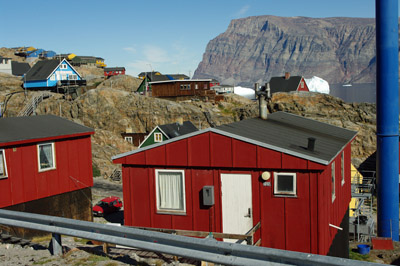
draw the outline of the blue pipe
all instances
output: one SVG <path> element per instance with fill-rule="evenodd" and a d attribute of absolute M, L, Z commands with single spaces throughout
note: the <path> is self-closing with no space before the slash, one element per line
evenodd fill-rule
<path fill-rule="evenodd" d="M 377 127 L 377 180 L 378 212 L 377 216 L 378 222 L 378 236 L 383 237 L 390 237 L 395 241 L 399 241 L 399 119 L 398 64 L 398 0 L 376 0 L 376 37 L 377 81 L 376 85 Z"/>

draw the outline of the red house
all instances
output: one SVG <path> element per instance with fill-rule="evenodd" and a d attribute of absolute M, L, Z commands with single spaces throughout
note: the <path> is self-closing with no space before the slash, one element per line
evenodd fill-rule
<path fill-rule="evenodd" d="M 123 67 L 113 67 L 109 68 L 104 68 L 104 75 L 105 77 L 121 75 L 125 75 L 125 68 Z"/>
<path fill-rule="evenodd" d="M 309 89 L 303 77 L 301 76 L 291 76 L 289 72 L 286 72 L 284 77 L 273 77 L 271 78 L 269 83 L 271 91 L 271 93 L 281 92 L 300 91 L 309 91 Z"/>
<path fill-rule="evenodd" d="M 255 118 L 194 132 L 113 157 L 113 162 L 122 165 L 125 225 L 132 226 L 243 234 L 260 222 L 261 226 L 256 235 L 256 240 L 261 239 L 261 246 L 318 254 L 348 257 L 348 207 L 350 200 L 351 143 L 355 136 L 356 132 L 283 112 L 269 114 L 267 119 Z M 212 194 L 203 197 L 204 189 Z"/>
<path fill-rule="evenodd" d="M 44 214 L 86 220 L 92 220 L 91 203 L 91 188 L 93 184 L 91 148 L 91 136 L 94 132 L 92 129 L 53 115 L 46 115 L 42 116 L 20 117 L 0 118 L 0 208 Z M 26 236 L 24 232 L 20 234 Z"/>

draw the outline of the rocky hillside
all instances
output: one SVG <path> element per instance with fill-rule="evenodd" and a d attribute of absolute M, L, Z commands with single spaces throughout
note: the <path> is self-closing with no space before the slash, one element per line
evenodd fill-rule
<path fill-rule="evenodd" d="M 111 80 L 103 81 L 100 76 L 96 78 L 92 85 L 94 88 L 87 91 L 74 100 L 67 100 L 60 94 L 56 94 L 40 103 L 36 110 L 36 114 L 50 114 L 59 115 L 68 119 L 95 129 L 95 134 L 92 139 L 93 161 L 104 177 L 108 177 L 117 166 L 111 163 L 111 156 L 137 148 L 122 139 L 121 133 L 130 128 L 135 132 L 149 132 L 157 125 L 176 122 L 178 118 L 189 120 L 201 129 L 207 128 L 213 125 L 219 125 L 257 116 L 259 111 L 257 103 L 237 95 L 230 95 L 226 97 L 224 102 L 217 103 L 194 101 L 177 102 L 149 97 L 132 93 L 140 81 L 132 77 L 126 76 L 113 79 L 111 89 Z M 339 99 L 325 94 L 313 93 L 279 93 L 274 94 L 269 108 L 270 112 L 285 111 L 357 131 L 359 132 L 352 148 L 353 161 L 357 166 L 367 157 L 375 151 L 375 104 L 348 104 Z M 19 111 L 28 103 L 37 92 L 29 91 L 26 97 L 20 86 L 22 82 L 17 78 L 5 74 L 0 76 L 0 102 L 7 103 L 5 117 L 17 116 Z"/>
<path fill-rule="evenodd" d="M 296 17 L 258 16 L 232 20 L 227 30 L 209 42 L 202 60 L 194 74 L 194 78 L 215 78 L 223 83 L 243 85 L 252 87 L 255 82 L 267 82 L 273 76 L 281 76 L 286 72 L 290 72 L 294 75 L 301 75 L 306 77 L 317 76 L 322 78 L 330 83 L 356 82 L 360 83 L 373 82 L 375 78 L 375 19 L 359 18 L 318 18 Z"/>

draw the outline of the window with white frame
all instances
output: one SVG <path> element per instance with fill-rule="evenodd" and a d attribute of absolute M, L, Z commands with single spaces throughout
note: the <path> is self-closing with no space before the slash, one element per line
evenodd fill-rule
<path fill-rule="evenodd" d="M 336 196 L 335 193 L 335 162 L 332 162 L 331 168 L 331 172 L 332 186 L 332 202 L 334 201 Z"/>
<path fill-rule="evenodd" d="M 125 140 L 130 143 L 133 144 L 133 138 L 130 136 L 125 136 Z"/>
<path fill-rule="evenodd" d="M 275 195 L 284 196 L 295 196 L 297 195 L 296 182 L 296 173 L 281 173 L 275 172 L 274 175 L 274 193 Z"/>
<path fill-rule="evenodd" d="M 184 170 L 177 170 L 155 169 L 156 186 L 156 190 L 157 212 L 163 213 L 186 214 L 185 193 L 185 179 Z"/>
<path fill-rule="evenodd" d="M 54 143 L 42 143 L 44 144 L 39 144 L 37 145 L 38 149 L 38 155 L 39 171 L 44 171 L 54 169 L 56 168 L 55 161 L 55 154 Z"/>
<path fill-rule="evenodd" d="M 154 133 L 154 142 L 162 142 L 162 134 L 160 133 Z"/>
<path fill-rule="evenodd" d="M 6 178 L 8 176 L 7 173 L 7 168 L 5 155 L 5 151 L 4 149 L 0 149 L 0 178 Z"/>
<path fill-rule="evenodd" d="M 67 69 L 67 65 L 65 64 L 61 64 L 60 67 L 60 69 Z"/>
<path fill-rule="evenodd" d="M 342 186 L 345 182 L 345 171 L 344 167 L 345 169 L 344 156 L 344 152 L 342 152 L 341 155 L 341 184 Z"/>
<path fill-rule="evenodd" d="M 77 80 L 77 75 L 75 74 L 69 74 L 68 77 L 69 80 Z"/>

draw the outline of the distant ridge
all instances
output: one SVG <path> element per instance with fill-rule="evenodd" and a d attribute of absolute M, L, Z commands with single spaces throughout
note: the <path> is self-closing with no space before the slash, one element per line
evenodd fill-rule
<path fill-rule="evenodd" d="M 194 74 L 194 78 L 214 78 L 223 83 L 245 86 L 253 86 L 254 82 L 266 82 L 273 76 L 281 76 L 286 72 L 307 77 L 317 76 L 331 83 L 367 83 L 375 81 L 375 18 L 352 18 L 344 17 L 322 18 L 294 17 L 269 16 L 257 16 L 240 19 L 232 20 L 227 30 L 209 42 L 204 53 L 203 58 Z"/>

